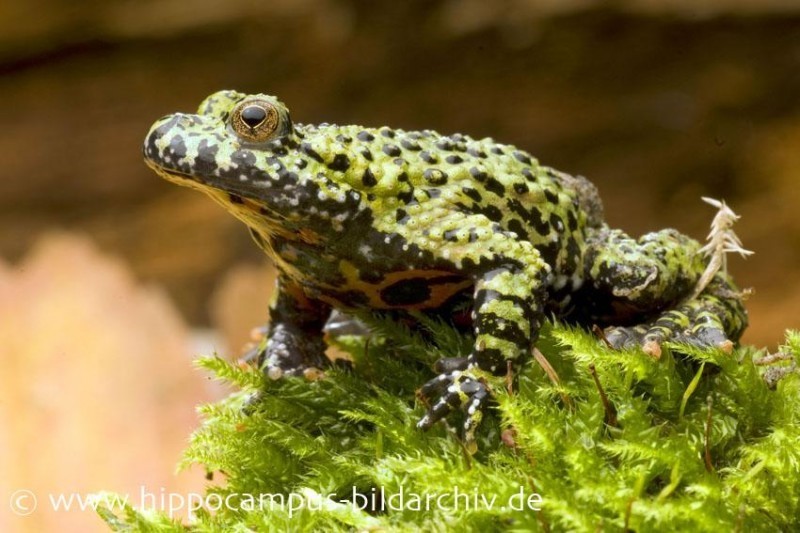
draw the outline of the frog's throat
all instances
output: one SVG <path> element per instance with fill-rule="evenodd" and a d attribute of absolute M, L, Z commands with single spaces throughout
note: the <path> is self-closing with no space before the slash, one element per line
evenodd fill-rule
<path fill-rule="evenodd" d="M 283 215 L 270 208 L 268 203 L 261 200 L 254 200 L 249 197 L 248 192 L 229 185 L 230 181 L 223 179 L 205 180 L 193 175 L 170 169 L 164 168 L 147 160 L 148 165 L 162 178 L 172 183 L 199 191 L 205 194 L 249 227 L 266 235 L 275 235 L 292 236 L 296 234 L 286 229 L 287 221 Z M 264 192 L 260 191 L 261 196 L 264 197 Z"/>
<path fill-rule="evenodd" d="M 151 168 L 162 178 L 172 183 L 204 192 L 222 203 L 227 209 L 232 204 L 241 203 L 242 198 L 250 199 L 252 203 L 257 203 L 267 208 L 270 204 L 263 198 L 268 198 L 271 191 L 269 187 L 259 187 L 258 182 L 237 182 L 227 177 L 205 176 L 194 175 L 170 168 L 166 168 L 150 160 L 146 160 L 147 165 Z M 220 200 L 220 192 L 228 200 Z M 258 198 L 262 200 L 254 200 Z"/>

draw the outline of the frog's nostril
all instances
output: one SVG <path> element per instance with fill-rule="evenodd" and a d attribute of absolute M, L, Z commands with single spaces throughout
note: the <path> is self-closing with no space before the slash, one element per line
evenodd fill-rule
<path fill-rule="evenodd" d="M 262 106 L 252 105 L 244 108 L 241 112 L 241 120 L 251 128 L 255 128 L 261 124 L 267 117 L 267 112 Z"/>

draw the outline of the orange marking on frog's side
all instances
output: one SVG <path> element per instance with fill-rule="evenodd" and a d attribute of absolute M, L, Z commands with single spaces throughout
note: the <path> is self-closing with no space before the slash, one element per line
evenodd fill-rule
<path fill-rule="evenodd" d="M 343 259 L 340 263 L 340 268 L 347 281 L 344 287 L 338 287 L 338 289 L 353 290 L 366 295 L 369 300 L 369 306 L 376 309 L 397 309 L 418 310 L 436 308 L 441 307 L 448 299 L 474 284 L 469 278 L 436 281 L 436 278 L 452 278 L 455 273 L 441 270 L 405 270 L 388 273 L 379 283 L 370 283 L 360 279 L 358 267 Z M 381 293 L 387 288 L 400 282 L 409 280 L 424 280 L 429 282 L 430 295 L 422 302 L 411 304 L 400 304 L 392 305 L 383 299 Z"/>

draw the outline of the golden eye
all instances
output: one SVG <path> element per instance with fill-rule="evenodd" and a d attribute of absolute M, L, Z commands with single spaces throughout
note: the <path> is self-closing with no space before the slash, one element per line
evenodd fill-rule
<path fill-rule="evenodd" d="M 249 142 L 258 143 L 264 142 L 271 139 L 278 128 L 279 122 L 279 116 L 278 112 L 271 103 L 261 100 L 249 100 L 238 104 L 231 114 L 231 126 L 236 134 L 244 140 Z"/>

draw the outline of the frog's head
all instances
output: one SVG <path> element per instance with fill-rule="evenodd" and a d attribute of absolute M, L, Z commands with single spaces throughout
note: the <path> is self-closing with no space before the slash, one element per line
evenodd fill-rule
<path fill-rule="evenodd" d="M 161 176 L 169 181 L 203 191 L 251 226 L 258 212 L 263 216 L 271 213 L 277 218 L 285 218 L 289 213 L 287 208 L 277 206 L 291 199 L 291 179 L 297 175 L 287 176 L 283 158 L 298 144 L 288 110 L 277 98 L 263 94 L 247 95 L 233 91 L 220 91 L 203 100 L 196 114 L 177 113 L 163 117 L 152 126 L 145 140 L 143 150 L 146 163 Z"/>
<path fill-rule="evenodd" d="M 237 176 L 244 175 L 249 178 L 255 161 L 246 155 L 256 152 L 271 152 L 279 149 L 294 132 L 287 108 L 274 97 L 262 94 L 246 95 L 233 91 L 221 91 L 211 95 L 203 101 L 196 114 L 177 113 L 163 117 L 152 126 L 145 140 L 143 151 L 146 163 L 167 180 L 198 188 L 228 189 L 232 184 L 228 183 L 232 169 Z"/>

